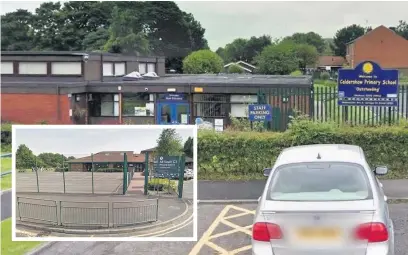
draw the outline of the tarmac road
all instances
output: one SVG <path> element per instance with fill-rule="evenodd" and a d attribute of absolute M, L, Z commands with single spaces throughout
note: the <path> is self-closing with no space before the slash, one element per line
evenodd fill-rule
<path fill-rule="evenodd" d="M 250 255 L 250 225 L 252 224 L 253 212 L 256 206 L 255 204 L 225 205 L 217 204 L 200 204 L 198 209 L 199 213 L 198 218 L 198 242 L 58 242 L 54 244 L 37 254 L 42 255 L 119 255 L 123 254 L 142 255 L 148 254 L 193 255 L 217 254 L 222 251 L 233 254 L 233 251 L 241 251 L 239 255 Z M 390 204 L 390 211 L 395 227 L 396 255 L 408 255 L 408 240 L 405 233 L 408 233 L 408 204 Z M 184 229 L 179 232 L 173 232 L 172 236 L 182 236 Z M 242 216 L 239 217 L 233 217 L 238 214 Z"/>
<path fill-rule="evenodd" d="M 10 217 L 11 217 L 12 211 L 11 213 L 12 198 L 11 194 L 12 196 L 11 190 L 6 190 L 8 191 L 3 191 L 1 194 L 1 221 Z"/>

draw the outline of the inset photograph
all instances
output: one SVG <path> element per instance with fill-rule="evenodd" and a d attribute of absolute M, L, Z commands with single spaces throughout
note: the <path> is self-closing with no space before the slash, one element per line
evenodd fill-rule
<path fill-rule="evenodd" d="M 92 240 L 93 241 L 153 240 L 195 241 L 197 227 L 196 210 L 197 170 L 196 172 L 197 131 L 196 126 L 162 126 L 151 125 L 135 126 L 131 125 L 115 126 L 87 126 L 13 125 L 13 183 L 12 187 L 13 213 L 13 241 L 41 240 L 58 241 Z"/>

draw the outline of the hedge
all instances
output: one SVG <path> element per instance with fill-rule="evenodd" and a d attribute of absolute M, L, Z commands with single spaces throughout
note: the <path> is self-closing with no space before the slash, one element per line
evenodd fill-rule
<path fill-rule="evenodd" d="M 334 123 L 321 123 L 304 120 L 295 120 L 287 131 L 283 133 L 265 132 L 261 133 L 253 132 L 228 132 L 218 133 L 210 131 L 200 131 L 198 135 L 198 171 L 199 179 L 234 179 L 242 177 L 255 178 L 262 178 L 262 170 L 267 167 L 271 167 L 279 154 L 285 148 L 298 145 L 317 144 L 353 144 L 361 146 L 365 152 L 369 164 L 373 166 L 380 165 L 387 165 L 390 171 L 385 178 L 408 178 L 408 124 L 401 124 L 397 126 L 362 127 L 339 126 Z"/>

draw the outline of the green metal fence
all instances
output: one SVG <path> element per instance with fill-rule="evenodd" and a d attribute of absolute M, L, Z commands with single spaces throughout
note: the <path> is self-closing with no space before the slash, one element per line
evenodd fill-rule
<path fill-rule="evenodd" d="M 292 117 L 299 114 L 308 115 L 313 121 L 330 121 L 339 123 L 347 123 L 353 125 L 368 125 L 373 126 L 378 125 L 399 123 L 397 122 L 402 119 L 408 119 L 408 86 L 400 86 L 399 93 L 399 107 L 381 107 L 349 106 L 338 106 L 338 92 L 337 87 L 319 86 L 312 88 L 308 87 L 290 88 L 280 88 L 260 89 L 258 93 L 258 104 L 270 104 L 272 107 L 272 122 L 265 122 L 265 128 L 274 131 L 284 131 L 287 129 Z"/>

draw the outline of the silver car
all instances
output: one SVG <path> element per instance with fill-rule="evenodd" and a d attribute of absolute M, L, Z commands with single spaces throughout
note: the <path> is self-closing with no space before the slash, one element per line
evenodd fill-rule
<path fill-rule="evenodd" d="M 394 255 L 394 230 L 383 188 L 376 175 L 383 175 L 387 173 L 387 167 L 381 166 L 372 171 L 366 160 L 363 150 L 359 146 L 349 145 L 322 144 L 292 147 L 282 151 L 272 169 L 264 169 L 264 175 L 269 176 L 267 182 L 256 211 L 252 233 L 252 255 L 324 255 Z"/>

